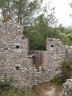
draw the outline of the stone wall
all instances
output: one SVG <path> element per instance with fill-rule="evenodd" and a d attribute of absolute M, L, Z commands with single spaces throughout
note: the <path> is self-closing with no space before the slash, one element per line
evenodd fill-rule
<path fill-rule="evenodd" d="M 72 56 L 72 46 L 65 46 L 66 48 L 66 56 L 67 58 L 71 58 Z"/>
<path fill-rule="evenodd" d="M 63 85 L 63 87 L 62 96 L 72 96 L 72 79 L 68 79 Z"/>
<path fill-rule="evenodd" d="M 31 54 L 29 54 L 29 49 L 28 38 L 26 38 L 22 35 L 23 27 L 18 24 L 15 23 L 11 21 L 9 21 L 9 22 L 1 24 L 0 25 L 0 78 L 1 80 L 5 79 L 10 80 L 8 79 L 12 79 L 13 83 L 12 84 L 17 87 L 28 87 L 28 86 L 32 87 L 33 85 L 37 85 L 38 83 L 42 83 L 48 81 L 50 81 L 55 75 L 60 73 L 60 69 L 59 69 L 61 65 L 61 62 L 66 59 L 70 56 L 72 55 L 71 47 L 66 46 L 62 44 L 62 42 L 58 39 L 52 38 L 48 38 L 46 42 L 47 42 L 46 49 L 46 51 L 35 51 Z M 36 62 L 34 66 L 33 60 L 35 59 L 36 61 L 34 62 Z M 40 62 L 42 63 L 38 66 L 37 62 L 38 63 L 40 63 Z M 37 63 L 37 67 L 36 65 Z"/>
<path fill-rule="evenodd" d="M 31 67 L 32 65 L 32 60 L 26 56 L 28 56 L 29 47 L 28 44 L 28 39 L 23 37 L 22 33 L 23 27 L 18 24 L 14 24 L 14 22 L 10 21 L 6 24 L 7 23 L 0 25 L 1 26 L 0 31 L 0 79 L 4 79 L 5 78 L 9 79 L 12 78 L 15 83 L 12 83 L 16 86 L 28 86 L 26 85 L 30 86 L 31 82 L 31 71 L 29 70 L 33 70 L 31 68 L 33 67 Z"/>

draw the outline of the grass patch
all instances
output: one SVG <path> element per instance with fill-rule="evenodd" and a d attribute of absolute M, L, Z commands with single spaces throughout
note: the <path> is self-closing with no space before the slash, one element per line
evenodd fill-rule
<path fill-rule="evenodd" d="M 22 88 L 18 89 L 20 88 L 16 88 L 12 86 L 11 87 L 11 82 L 6 80 L 4 81 L 0 81 L 0 96 L 37 96 L 37 94 L 30 88 L 28 88 L 24 89 L 26 88 L 22 89 L 24 88 L 20 89 Z"/>
<path fill-rule="evenodd" d="M 31 88 L 21 89 L 16 88 L 12 87 L 10 89 L 6 90 L 1 90 L 0 92 L 0 96 L 36 96 L 38 95 L 34 92 L 33 91 Z"/>

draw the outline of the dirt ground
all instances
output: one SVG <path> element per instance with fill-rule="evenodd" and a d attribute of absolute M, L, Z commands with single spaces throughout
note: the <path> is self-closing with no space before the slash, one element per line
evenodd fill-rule
<path fill-rule="evenodd" d="M 37 96 L 62 96 L 61 92 L 62 94 L 62 86 L 58 86 L 53 84 L 49 82 L 44 82 L 46 83 L 39 84 L 35 86 L 33 86 L 33 90 L 39 95 Z"/>

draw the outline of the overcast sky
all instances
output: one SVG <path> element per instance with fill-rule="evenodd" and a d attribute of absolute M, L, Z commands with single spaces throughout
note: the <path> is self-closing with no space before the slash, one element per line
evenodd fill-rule
<path fill-rule="evenodd" d="M 71 4 L 72 0 L 44 0 L 44 4 L 47 3 L 49 2 L 47 1 L 52 1 L 51 5 L 52 7 L 55 6 L 56 7 L 55 10 L 55 14 L 59 21 L 59 24 L 63 23 L 61 24 L 64 26 L 69 26 L 72 22 L 72 17 L 71 19 L 70 15 L 72 12 L 72 10 L 70 6 L 69 5 L 70 2 Z"/>

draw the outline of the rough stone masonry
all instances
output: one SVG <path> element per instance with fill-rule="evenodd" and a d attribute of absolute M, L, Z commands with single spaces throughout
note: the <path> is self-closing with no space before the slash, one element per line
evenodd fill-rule
<path fill-rule="evenodd" d="M 13 20 L 12 22 L 11 20 L 6 23 L 1 23 L 0 26 L 0 80 L 6 80 L 4 79 L 10 80 L 10 78 L 13 82 L 12 85 L 14 85 L 16 87 L 32 87 L 33 85 L 37 85 L 38 83 L 42 83 L 48 81 L 50 81 L 55 75 L 60 73 L 60 69 L 59 68 L 61 64 L 62 61 L 66 59 L 72 55 L 72 48 L 71 46 L 67 46 L 63 45 L 61 41 L 59 39 L 51 38 L 47 38 L 46 45 L 46 51 L 41 51 L 42 59 L 42 64 L 36 68 L 33 63 L 34 58 L 35 60 L 34 54 L 30 55 L 29 52 L 29 47 L 28 38 L 25 38 L 22 33 L 23 29 L 23 27 L 18 24 L 13 22 Z"/>
<path fill-rule="evenodd" d="M 62 96 L 72 96 L 72 79 L 67 79 L 65 83 L 64 82 L 63 87 Z"/>

